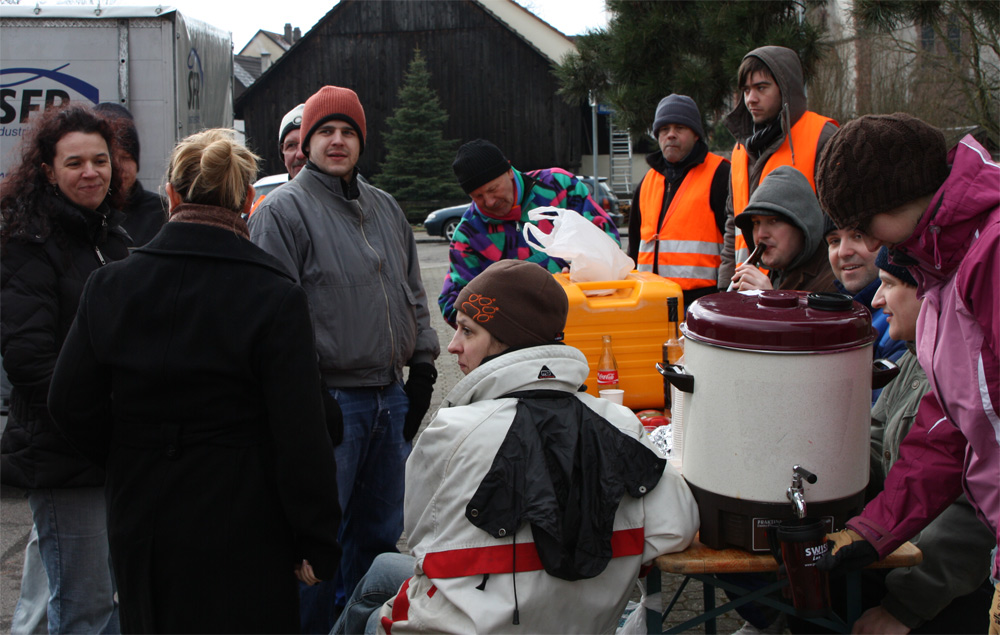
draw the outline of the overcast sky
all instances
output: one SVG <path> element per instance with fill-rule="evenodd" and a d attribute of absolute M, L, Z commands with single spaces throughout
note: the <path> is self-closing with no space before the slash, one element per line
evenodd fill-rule
<path fill-rule="evenodd" d="M 283 2 L 279 0 L 243 0 L 239 1 L 201 0 L 176 0 L 162 4 L 176 7 L 185 15 L 207 22 L 212 25 L 232 32 L 235 52 L 240 50 L 259 29 L 281 33 L 286 22 L 300 28 L 303 35 L 336 4 L 330 0 L 296 0 L 292 2 Z M 605 26 L 604 0 L 519 0 L 519 4 L 527 8 L 554 27 L 568 35 L 582 34 L 589 29 Z M 119 6 L 146 4 L 140 0 L 118 0 L 115 4 Z"/>

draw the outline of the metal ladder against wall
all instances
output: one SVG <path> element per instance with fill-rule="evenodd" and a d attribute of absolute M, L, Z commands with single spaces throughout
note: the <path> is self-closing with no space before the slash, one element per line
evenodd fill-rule
<path fill-rule="evenodd" d="M 612 117 L 608 117 L 609 135 L 611 140 L 610 163 L 610 187 L 617 196 L 627 198 L 631 197 L 633 188 L 632 183 L 632 149 L 630 137 L 627 130 L 614 127 Z"/>

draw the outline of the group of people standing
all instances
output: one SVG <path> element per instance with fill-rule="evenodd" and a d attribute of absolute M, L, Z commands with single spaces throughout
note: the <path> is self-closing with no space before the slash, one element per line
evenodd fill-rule
<path fill-rule="evenodd" d="M 278 139 L 291 181 L 259 201 L 252 187 L 259 159 L 225 130 L 206 130 L 185 139 L 172 151 L 165 182 L 166 215 L 135 181 L 140 147 L 124 111 L 74 105 L 42 113 L 22 142 L 21 162 L 2 184 L 2 354 L 14 390 L 3 445 L 3 482 L 27 489 L 48 589 L 47 621 L 50 632 L 164 631 L 169 632 L 612 631 L 643 563 L 691 544 L 698 525 L 697 507 L 684 481 L 654 448 L 629 410 L 579 392 L 588 370 L 582 353 L 560 342 L 569 310 L 565 294 L 550 276 L 568 264 L 533 249 L 520 232 L 532 209 L 546 204 L 576 210 L 618 242 L 618 230 L 576 177 L 558 168 L 521 172 L 488 140 L 463 144 L 452 167 L 472 201 L 456 231 L 438 308 L 457 331 L 448 348 L 465 374 L 414 446 L 434 389 L 439 351 L 411 228 L 393 196 L 368 184 L 356 169 L 368 135 L 364 107 L 352 89 L 326 85 L 284 117 Z M 799 60 L 789 48 L 763 47 L 747 54 L 737 76 L 743 98 L 726 122 L 738 140 L 731 161 L 709 151 L 698 106 L 688 97 L 669 94 L 657 107 L 652 129 L 660 147 L 633 198 L 629 251 L 639 267 L 679 281 L 687 304 L 722 289 L 845 290 L 884 315 L 878 344 L 900 359 L 913 387 L 892 386 L 875 402 L 879 447 L 872 469 L 884 473 L 884 490 L 834 538 L 836 548 L 825 566 L 849 569 L 882 558 L 948 508 L 962 515 L 934 535 L 969 527 L 973 509 L 992 544 L 999 542 L 1000 496 L 1000 169 L 970 136 L 948 153 L 941 132 L 907 115 L 866 116 L 842 126 L 807 109 Z M 859 628 L 916 628 L 932 618 L 887 585 L 887 600 L 863 617 Z M 915 582 L 919 598 L 959 579 L 945 558 L 935 557 L 936 566 Z M 404 528 L 412 556 L 391 555 Z M 765 248 L 759 263 L 745 261 L 758 242 Z M 957 589 L 976 588 L 966 575 Z"/>

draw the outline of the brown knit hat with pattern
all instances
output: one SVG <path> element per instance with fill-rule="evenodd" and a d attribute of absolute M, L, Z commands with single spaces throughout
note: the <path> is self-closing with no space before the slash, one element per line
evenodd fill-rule
<path fill-rule="evenodd" d="M 361 143 L 361 151 L 364 151 L 366 132 L 366 122 L 364 110 L 356 93 L 351 89 L 328 85 L 323 87 L 306 101 L 302 116 L 302 122 L 301 129 L 303 133 L 301 143 L 304 153 L 308 154 L 309 140 L 316 129 L 324 123 L 331 120 L 341 120 L 346 122 L 358 133 Z"/>
<path fill-rule="evenodd" d="M 943 135 L 939 130 L 904 112 L 890 115 L 867 115 L 846 123 L 830 138 L 819 159 L 816 176 L 817 194 L 822 208 L 840 228 L 852 228 L 863 224 L 873 216 L 937 191 L 948 177 L 947 152 Z"/>
<path fill-rule="evenodd" d="M 454 307 L 483 327 L 499 341 L 513 348 L 551 343 L 561 339 L 568 313 L 568 299 L 562 287 L 546 269 L 533 262 L 514 260 L 502 260 L 492 264 L 469 283 L 460 293 Z"/>

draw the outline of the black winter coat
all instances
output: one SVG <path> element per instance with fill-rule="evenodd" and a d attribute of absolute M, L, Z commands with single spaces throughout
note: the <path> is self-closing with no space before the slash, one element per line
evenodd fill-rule
<path fill-rule="evenodd" d="M 92 487 L 104 484 L 104 473 L 69 444 L 52 423 L 46 404 L 50 379 L 65 337 L 76 314 L 81 292 L 90 273 L 105 263 L 127 257 L 127 237 L 118 225 L 124 216 L 104 206 L 95 211 L 80 208 L 55 195 L 43 197 L 43 203 L 51 223 L 51 232 L 46 236 L 37 229 L 12 238 L 4 245 L 0 262 L 0 346 L 4 367 L 12 384 L 9 419 L 0 444 L 0 479 L 5 484 L 27 489 Z"/>
<path fill-rule="evenodd" d="M 157 233 L 167 220 L 167 201 L 157 194 L 146 190 L 137 182 L 130 191 L 128 199 L 123 209 L 125 216 L 122 225 L 132 240 L 131 247 L 140 247 L 148 243 Z"/>
<path fill-rule="evenodd" d="M 53 378 L 49 407 L 62 430 L 89 458 L 106 465 L 109 539 L 119 594 L 123 632 L 293 632 L 298 630 L 298 588 L 293 566 L 306 557 L 320 579 L 332 579 L 341 554 L 336 539 L 340 519 L 333 448 L 325 426 L 317 361 L 306 296 L 275 259 L 232 231 L 188 222 L 168 222 L 149 244 L 136 250 L 127 260 L 104 268 L 88 282 Z"/>

